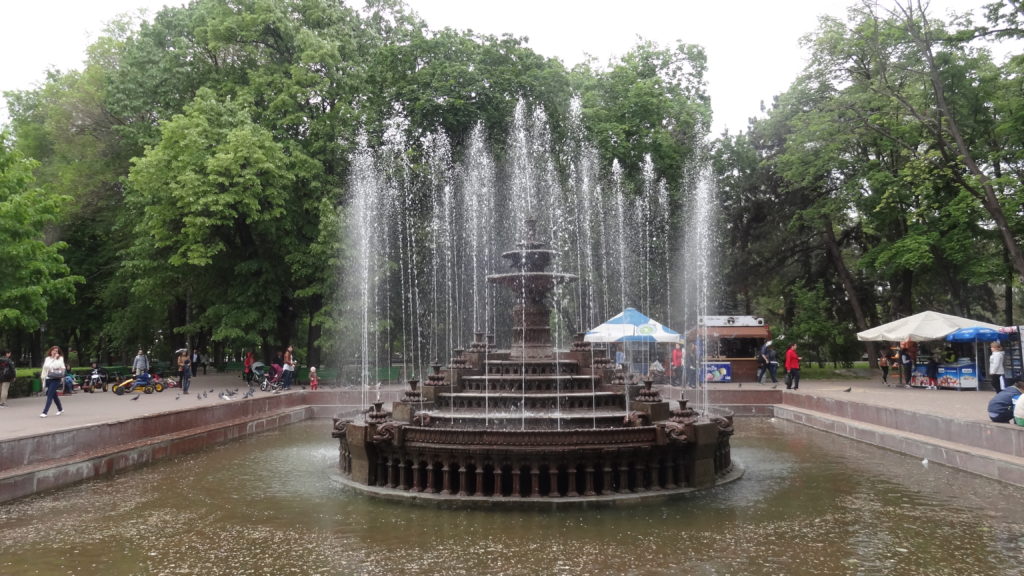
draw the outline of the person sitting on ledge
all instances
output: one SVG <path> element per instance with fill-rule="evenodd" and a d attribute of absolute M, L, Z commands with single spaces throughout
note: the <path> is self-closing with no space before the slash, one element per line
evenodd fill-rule
<path fill-rule="evenodd" d="M 1001 423 L 1008 423 L 1012 421 L 1013 417 L 1014 406 L 1018 401 L 1024 389 L 1024 382 L 1015 382 L 1012 386 L 1008 386 L 996 394 L 990 401 L 988 405 L 988 414 L 991 421 Z"/>

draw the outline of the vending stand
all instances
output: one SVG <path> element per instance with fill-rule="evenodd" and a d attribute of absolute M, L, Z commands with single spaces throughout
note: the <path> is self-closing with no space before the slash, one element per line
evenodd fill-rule
<path fill-rule="evenodd" d="M 701 369 L 703 381 L 712 382 L 754 381 L 757 375 L 758 365 L 757 357 L 761 348 L 771 337 L 771 333 L 763 318 L 752 316 L 700 316 L 698 320 L 698 326 L 689 330 L 686 336 L 687 342 L 693 342 L 699 351 L 698 358 L 703 358 Z"/>

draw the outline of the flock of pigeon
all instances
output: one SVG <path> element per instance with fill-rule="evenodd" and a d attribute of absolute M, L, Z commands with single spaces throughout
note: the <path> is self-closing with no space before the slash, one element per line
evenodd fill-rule
<path fill-rule="evenodd" d="M 238 395 L 240 388 L 234 388 L 236 389 L 222 391 L 217 397 L 223 400 L 229 401 L 235 399 L 234 397 Z M 197 401 L 201 401 L 207 398 L 209 394 L 213 394 L 216 389 L 211 389 L 208 391 L 200 392 L 195 394 Z M 254 394 L 254 390 L 249 388 L 241 397 L 241 399 L 251 398 Z M 139 393 L 129 399 L 136 402 L 143 394 Z M 176 395 L 175 400 L 179 400 L 182 395 L 181 391 Z"/>

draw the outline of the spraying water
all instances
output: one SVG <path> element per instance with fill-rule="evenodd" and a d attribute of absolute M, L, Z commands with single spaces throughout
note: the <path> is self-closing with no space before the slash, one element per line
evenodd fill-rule
<path fill-rule="evenodd" d="M 351 339 L 342 348 L 359 354 L 354 365 L 349 357 L 342 363 L 355 368 L 364 389 L 382 378 L 397 361 L 402 381 L 424 374 L 431 360 L 443 363 L 478 333 L 501 349 L 510 343 L 511 321 L 507 311 L 514 297 L 489 285 L 484 279 L 498 270 L 501 251 L 528 236 L 525 222 L 536 220 L 536 238 L 560 253 L 553 263 L 553 272 L 577 274 L 579 282 L 553 291 L 551 328 L 555 348 L 562 349 L 572 334 L 588 330 L 632 305 L 681 327 L 694 325 L 691 302 L 706 308 L 707 286 L 692 280 L 682 292 L 682 318 L 671 319 L 671 282 L 710 270 L 708 262 L 693 257 L 710 251 L 706 237 L 696 233 L 710 218 L 711 198 L 691 200 L 682 261 L 670 257 L 670 248 L 679 244 L 671 223 L 683 219 L 672 213 L 671 190 L 657 174 L 650 156 L 635 171 L 643 176 L 633 187 L 617 160 L 602 169 L 597 149 L 586 137 L 578 100 L 571 103 L 565 143 L 554 143 L 544 108 L 519 101 L 500 156 L 489 147 L 487 129 L 479 123 L 457 149 L 449 136 L 439 132 L 411 138 L 408 120 L 399 111 L 389 120 L 379 143 L 371 146 L 364 134 L 352 156 L 351 199 L 347 229 L 350 264 L 345 274 L 347 301 L 343 309 L 357 312 L 358 325 L 343 324 Z M 700 286 L 699 297 L 689 296 L 689 288 Z"/>

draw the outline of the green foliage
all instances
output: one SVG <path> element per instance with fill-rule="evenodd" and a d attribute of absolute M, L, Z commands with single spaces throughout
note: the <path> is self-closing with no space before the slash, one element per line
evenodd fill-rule
<path fill-rule="evenodd" d="M 669 182 L 678 184 L 682 175 L 677 168 L 696 156 L 695 147 L 708 133 L 711 119 L 710 102 L 705 85 L 706 58 L 702 47 L 682 43 L 672 48 L 663 48 L 652 42 L 642 42 L 604 71 L 594 69 L 593 63 L 577 66 L 573 71 L 573 88 L 580 94 L 584 121 L 600 150 L 604 161 L 609 164 L 616 158 L 629 171 L 639 170 L 648 154 Z"/>
<path fill-rule="evenodd" d="M 785 327 L 785 338 L 784 345 L 794 342 L 798 343 L 803 356 L 805 352 L 809 360 L 819 362 L 829 360 L 852 360 L 858 356 L 855 335 L 856 331 L 852 325 L 836 317 L 822 281 L 810 289 L 794 287 L 789 291 L 794 305 L 794 313 L 792 321 Z"/>
<path fill-rule="evenodd" d="M 40 88 L 7 95 L 15 140 L 0 149 L 0 258 L 25 263 L 14 277 L 0 279 L 0 330 L 35 330 L 45 322 L 49 334 L 102 354 L 146 345 L 174 347 L 188 341 L 237 346 L 280 346 L 308 328 L 310 345 L 327 345 L 341 326 L 334 266 L 346 257 L 341 231 L 347 200 L 347 157 L 363 127 L 374 141 L 397 110 L 405 115 L 409 149 L 404 151 L 415 179 L 422 135 L 439 130 L 449 135 L 458 155 L 470 130 L 482 124 L 500 155 L 519 99 L 544 107 L 555 141 L 567 141 L 569 101 L 578 94 L 582 121 L 605 166 L 618 159 L 632 188 L 648 156 L 669 185 L 674 205 L 710 127 L 704 49 L 686 43 L 665 47 L 644 41 L 605 67 L 591 61 L 568 72 L 560 61 L 534 52 L 523 38 L 431 29 L 400 0 L 371 0 L 359 12 L 333 0 L 199 0 L 162 10 L 151 20 L 119 17 L 90 48 L 83 71 L 52 71 Z M 759 314 L 815 347 L 817 356 L 848 357 L 856 346 L 848 337 L 862 323 L 886 320 L 928 307 L 959 313 L 996 308 L 995 295 L 1016 263 L 1010 247 L 1024 239 L 1024 98 L 1020 90 L 1024 56 L 997 63 L 975 38 L 1023 36 L 1017 3 L 997 2 L 988 8 L 988 25 L 934 21 L 925 14 L 858 4 L 845 19 L 825 18 L 807 42 L 809 66 L 748 131 L 714 141 L 711 155 L 719 190 L 723 312 Z M 401 327 L 383 321 L 380 331 L 401 334 Z"/>
<path fill-rule="evenodd" d="M 67 246 L 62 242 L 47 242 L 46 229 L 59 221 L 62 211 L 70 199 L 34 186 L 32 171 L 36 163 L 26 158 L 11 146 L 7 132 L 0 134 L 0 261 L 5 264 L 0 279 L 0 331 L 37 330 L 47 319 L 53 302 L 59 298 L 72 298 L 75 284 L 85 280 L 71 274 L 60 253 Z"/>

